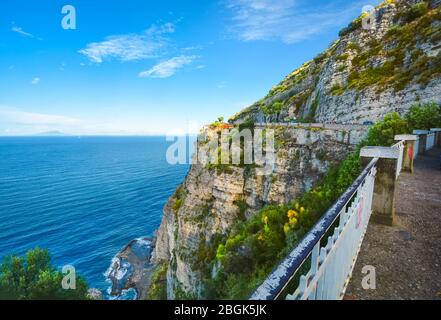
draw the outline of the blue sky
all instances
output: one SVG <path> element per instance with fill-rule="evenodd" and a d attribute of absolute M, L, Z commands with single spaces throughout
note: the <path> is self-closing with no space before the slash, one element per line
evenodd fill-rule
<path fill-rule="evenodd" d="M 192 130 L 221 116 L 228 117 L 264 96 L 269 90 L 293 70 L 326 48 L 336 39 L 339 30 L 360 14 L 364 4 L 376 5 L 381 1 L 349 0 L 236 0 L 158 1 L 136 0 L 115 1 L 93 0 L 42 0 L 38 1 L 2 0 L 0 4 L 0 135 L 22 135 L 50 131 L 59 131 L 71 134 L 159 134 L 186 131 L 190 124 Z M 61 10 L 67 4 L 76 8 L 76 30 L 64 30 L 61 25 L 63 17 Z"/>

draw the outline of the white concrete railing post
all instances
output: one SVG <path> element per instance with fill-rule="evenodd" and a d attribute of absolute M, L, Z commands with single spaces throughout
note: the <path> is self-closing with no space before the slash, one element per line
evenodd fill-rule
<path fill-rule="evenodd" d="M 433 128 L 432 127 L 431 132 L 434 132 L 436 136 L 436 140 L 435 144 L 437 147 L 441 147 L 441 128 Z"/>
<path fill-rule="evenodd" d="M 361 149 L 360 156 L 362 159 L 364 166 L 374 158 L 378 158 L 376 179 L 375 177 L 374 192 L 372 204 L 372 220 L 376 223 L 392 226 L 395 219 L 395 210 L 394 199 L 396 180 L 397 165 L 401 150 L 397 148 L 389 147 L 366 147 Z"/>
<path fill-rule="evenodd" d="M 419 146 L 418 155 L 423 155 L 426 153 L 427 137 L 430 132 L 431 131 L 425 130 L 415 130 L 414 129 L 413 134 L 418 136 L 419 138 Z"/>
<path fill-rule="evenodd" d="M 418 139 L 418 135 L 398 135 L 396 136 L 395 137 L 395 141 L 404 141 L 404 145 L 403 158 L 401 170 L 413 173 L 414 169 L 414 164 L 415 152 L 418 152 L 415 147 L 416 147 L 416 143 Z"/>
<path fill-rule="evenodd" d="M 434 148 L 436 144 L 436 136 L 435 132 L 431 132 L 431 130 L 427 136 L 426 145 L 426 151 L 428 151 Z"/>

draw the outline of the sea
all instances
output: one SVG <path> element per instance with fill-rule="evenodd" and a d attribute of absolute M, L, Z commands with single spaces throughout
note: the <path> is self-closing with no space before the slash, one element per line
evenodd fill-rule
<path fill-rule="evenodd" d="M 172 143 L 164 137 L 77 137 L 71 136 L 49 137 L 0 137 L 0 260 L 9 255 L 23 255 L 30 249 L 37 247 L 49 249 L 53 265 L 59 268 L 66 265 L 73 265 L 77 273 L 84 277 L 91 287 L 107 292 L 110 285 L 105 275 L 115 255 L 133 239 L 153 236 L 161 223 L 163 206 L 185 178 L 189 168 L 188 164 L 171 165 L 166 160 L 167 150 Z M 195 138 L 190 137 L 187 146 L 191 154 Z"/>

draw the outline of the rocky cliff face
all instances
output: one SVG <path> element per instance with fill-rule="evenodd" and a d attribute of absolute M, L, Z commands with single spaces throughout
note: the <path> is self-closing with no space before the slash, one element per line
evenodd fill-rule
<path fill-rule="evenodd" d="M 341 123 L 362 123 L 366 121 L 374 122 L 382 119 L 386 113 L 394 111 L 404 114 L 416 101 L 425 102 L 441 102 L 441 16 L 440 1 L 396 0 L 385 2 L 377 8 L 371 19 L 358 18 L 341 32 L 341 37 L 325 52 L 292 73 L 278 85 L 263 99 L 231 118 L 232 123 L 240 123 L 248 119 L 260 122 L 281 122 L 298 120 L 310 122 Z"/>
<path fill-rule="evenodd" d="M 249 218 L 265 205 L 287 203 L 311 188 L 329 169 L 332 165 L 341 161 L 366 134 L 366 126 L 348 126 L 330 125 L 323 127 L 310 127 L 273 125 L 265 129 L 275 131 L 275 164 L 273 173 L 268 175 L 258 175 L 252 166 L 209 167 L 202 164 L 193 165 L 184 183 L 176 192 L 164 208 L 164 217 L 158 233 L 156 247 L 152 259 L 157 263 L 165 261 L 169 262 L 167 281 L 169 298 L 196 297 L 204 297 L 203 285 L 201 283 L 203 276 L 200 272 L 206 250 L 218 237 L 225 235 L 235 222 Z M 198 148 L 203 148 L 208 143 L 204 140 L 198 143 Z M 208 136 L 216 135 L 216 129 L 208 129 Z"/>
<path fill-rule="evenodd" d="M 249 218 L 265 205 L 287 203 L 305 192 L 324 176 L 332 165 L 341 161 L 354 147 L 366 133 L 367 128 L 363 126 L 349 125 L 382 119 L 386 113 L 393 111 L 405 113 L 415 101 L 441 103 L 441 44 L 440 1 L 389 0 L 377 8 L 371 29 L 364 29 L 362 18 L 357 19 L 341 32 L 341 38 L 325 52 L 295 71 L 271 91 L 265 98 L 231 118 L 230 122 L 236 125 L 251 122 L 264 123 L 279 123 L 299 121 L 335 124 L 322 127 L 276 125 L 266 127 L 275 130 L 276 152 L 274 172 L 268 175 L 257 175 L 254 166 L 209 166 L 197 163 L 193 165 L 185 181 L 168 202 L 164 209 L 164 217 L 157 235 L 157 242 L 153 254 L 153 263 L 168 263 L 167 280 L 167 298 L 203 298 L 205 294 L 203 269 L 212 256 L 217 239 L 227 234 L 234 223 Z M 209 138 L 216 135 L 215 129 L 207 129 Z M 207 141 L 200 141 L 197 148 L 203 148 Z"/>

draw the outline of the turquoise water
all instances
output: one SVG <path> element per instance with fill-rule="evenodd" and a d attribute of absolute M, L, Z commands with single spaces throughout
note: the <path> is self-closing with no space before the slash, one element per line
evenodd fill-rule
<path fill-rule="evenodd" d="M 161 223 L 162 209 L 167 200 L 183 180 L 189 169 L 188 165 L 169 165 L 166 160 L 166 151 L 170 143 L 163 137 L 47 137 L 14 138 L 0 138 L 0 258 L 10 254 L 23 254 L 28 250 L 37 246 L 50 249 L 54 265 L 61 266 L 70 264 L 87 279 L 90 286 L 106 290 L 109 285 L 106 281 L 104 274 L 116 253 L 132 240 L 144 236 L 151 236 Z"/>

